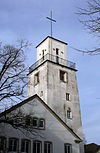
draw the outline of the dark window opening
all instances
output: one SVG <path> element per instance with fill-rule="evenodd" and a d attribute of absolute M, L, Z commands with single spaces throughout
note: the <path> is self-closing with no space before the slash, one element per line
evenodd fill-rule
<path fill-rule="evenodd" d="M 0 151 L 5 151 L 6 147 L 6 138 L 2 137 L 0 137 Z"/>
<path fill-rule="evenodd" d="M 34 85 L 37 85 L 39 82 L 39 72 L 35 74 L 34 79 Z"/>
<path fill-rule="evenodd" d="M 38 127 L 38 119 L 37 118 L 33 118 L 33 127 Z"/>
<path fill-rule="evenodd" d="M 50 142 L 44 142 L 44 153 L 52 153 L 52 143 Z"/>
<path fill-rule="evenodd" d="M 40 119 L 39 122 L 39 128 L 44 128 L 44 119 Z"/>
<path fill-rule="evenodd" d="M 66 93 L 66 100 L 68 100 L 69 102 L 70 98 L 70 94 L 68 93 Z"/>
<path fill-rule="evenodd" d="M 72 153 L 71 148 L 71 144 L 65 144 L 65 153 Z"/>
<path fill-rule="evenodd" d="M 67 118 L 70 119 L 72 118 L 72 113 L 70 108 L 68 108 L 67 113 Z"/>
<path fill-rule="evenodd" d="M 15 153 L 18 149 L 18 140 L 14 138 L 10 138 L 12 139 L 9 139 L 9 151 L 15 151 Z"/>
<path fill-rule="evenodd" d="M 41 153 L 42 152 L 42 148 L 41 141 L 33 141 L 33 153 Z"/>
<path fill-rule="evenodd" d="M 59 50 L 60 49 L 56 48 L 56 55 L 59 55 Z"/>
<path fill-rule="evenodd" d="M 67 72 L 63 71 L 60 70 L 60 80 L 64 82 L 68 82 L 68 76 Z"/>
<path fill-rule="evenodd" d="M 21 152 L 28 153 L 30 152 L 30 141 L 28 140 L 22 140 L 21 145 Z"/>

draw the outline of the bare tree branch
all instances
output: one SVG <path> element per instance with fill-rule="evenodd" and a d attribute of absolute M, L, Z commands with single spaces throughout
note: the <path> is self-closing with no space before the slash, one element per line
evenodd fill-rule
<path fill-rule="evenodd" d="M 80 23 L 82 23 L 85 28 L 89 30 L 89 33 L 95 35 L 98 39 L 100 36 L 100 0 L 87 0 L 87 8 L 78 8 L 78 12 L 77 14 L 79 15 L 79 19 Z M 90 50 L 79 50 L 75 49 L 78 51 L 86 53 L 90 55 L 99 55 L 100 53 L 100 47 L 97 48 L 96 46 L 94 49 Z M 100 46 L 100 41 L 99 44 Z"/>
<path fill-rule="evenodd" d="M 5 101 L 9 102 L 13 101 L 17 101 L 17 99 L 21 99 L 20 100 L 24 97 L 25 93 L 25 88 L 27 84 L 27 69 L 25 65 L 25 56 L 24 52 L 26 48 L 30 45 L 28 42 L 24 42 L 23 40 L 16 44 L 16 46 L 6 45 L 3 46 L 1 42 L 0 45 L 0 103 L 5 103 Z"/>

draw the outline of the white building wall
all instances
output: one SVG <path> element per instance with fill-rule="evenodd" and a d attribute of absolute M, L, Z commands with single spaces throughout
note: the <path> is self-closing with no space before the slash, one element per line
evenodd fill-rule
<path fill-rule="evenodd" d="M 63 59 L 67 60 L 66 51 L 66 44 L 63 43 L 53 39 L 49 38 L 50 48 L 50 54 L 57 56 L 56 55 L 56 48 L 60 49 L 59 50 L 59 55 L 58 56 Z"/>
<path fill-rule="evenodd" d="M 28 91 L 28 97 L 29 97 L 35 94 L 35 93 L 39 95 L 57 114 L 76 132 L 82 139 L 83 137 L 82 127 L 81 118 L 80 108 L 78 90 L 76 76 L 76 72 L 75 70 L 62 66 L 67 64 L 67 62 L 65 61 L 63 65 L 59 65 L 60 63 L 60 58 L 58 64 L 55 64 L 47 61 L 36 69 L 31 73 L 29 75 L 29 82 L 34 82 L 34 75 L 36 71 L 38 72 L 39 70 L 40 74 L 40 81 L 38 85 L 36 86 L 30 86 L 29 84 Z M 59 50 L 59 55 L 57 56 L 65 60 L 67 59 L 66 54 L 66 44 L 56 40 L 49 37 L 47 39 L 40 44 L 37 48 L 37 59 L 38 61 L 39 57 L 40 52 L 42 56 L 42 50 L 46 48 L 45 56 L 47 52 L 48 53 L 51 54 L 56 57 L 56 48 L 60 49 Z M 68 83 L 65 83 L 60 80 L 60 70 L 64 71 L 68 73 Z M 70 108 L 71 108 L 72 115 L 72 119 L 68 119 L 67 116 L 67 109 Z M 66 93 L 69 93 L 70 95 L 70 101 L 66 101 Z M 43 91 L 43 95 L 41 97 L 41 91 Z"/>
<path fill-rule="evenodd" d="M 47 38 L 44 42 L 37 47 L 37 61 L 43 57 L 42 54 L 43 49 L 44 51 L 44 57 L 48 52 L 49 54 L 49 38 Z"/>
<path fill-rule="evenodd" d="M 33 96 L 31 95 L 37 94 L 56 112 L 74 131 L 82 137 L 82 131 L 81 116 L 80 109 L 79 98 L 77 84 L 76 76 L 75 71 L 59 65 L 48 61 L 43 64 L 31 73 L 29 75 L 29 79 L 30 81 L 28 89 L 28 97 Z M 62 82 L 60 79 L 60 70 L 61 70 L 68 73 L 68 83 Z M 34 76 L 38 71 L 39 73 L 40 82 L 35 86 L 34 85 Z M 68 119 L 67 116 L 67 111 L 68 107 L 70 107 L 72 112 L 72 119 Z M 70 101 L 67 101 L 66 98 L 66 93 L 69 93 L 70 95 Z M 41 91 L 43 91 L 42 97 L 41 95 Z"/>
<path fill-rule="evenodd" d="M 37 61 L 43 57 L 42 51 L 44 50 L 44 56 L 49 53 L 50 54 L 56 56 L 56 48 L 60 49 L 59 50 L 59 55 L 58 56 L 63 59 L 67 60 L 66 51 L 66 44 L 63 43 L 54 39 L 52 39 L 48 37 L 46 40 L 37 47 Z"/>
<path fill-rule="evenodd" d="M 38 94 L 41 98 L 42 99 L 46 102 L 47 102 L 47 78 L 48 80 L 47 74 L 48 72 L 47 67 L 47 63 L 43 63 L 45 64 L 41 64 L 43 65 L 41 66 L 33 71 L 33 72 L 29 74 L 28 79 L 29 77 L 28 89 L 27 96 L 30 97 L 34 95 L 34 94 Z M 34 76 L 37 72 L 38 73 L 39 71 L 39 82 L 36 86 L 34 83 L 34 78 L 35 80 Z"/>
<path fill-rule="evenodd" d="M 40 118 L 44 118 L 45 120 L 45 130 L 38 130 L 32 129 L 34 130 L 36 135 L 30 133 L 30 134 L 22 129 L 22 132 L 19 130 L 12 128 L 12 126 L 5 124 L 0 124 L 0 136 L 4 136 L 8 139 L 7 140 L 11 137 L 13 137 L 18 138 L 19 142 L 20 145 L 21 143 L 21 139 L 27 139 L 31 140 L 31 153 L 32 153 L 33 147 L 32 149 L 33 144 L 33 140 L 38 140 L 42 141 L 42 152 L 44 152 L 44 141 L 48 141 L 52 142 L 53 146 L 53 153 L 64 153 L 64 144 L 67 143 L 71 144 L 72 146 L 72 153 L 79 153 L 79 144 L 77 143 L 75 143 L 75 141 L 77 138 L 67 130 L 52 114 L 53 113 L 48 112 L 48 110 L 44 107 L 43 106 L 37 99 L 34 99 L 20 107 L 20 111 L 21 111 L 26 115 L 31 115 L 31 117 L 35 117 L 33 116 Z M 13 114 L 17 113 L 18 110 L 17 108 L 17 111 L 13 111 L 12 114 L 15 113 Z M 19 152 L 21 147 L 19 145 Z"/>

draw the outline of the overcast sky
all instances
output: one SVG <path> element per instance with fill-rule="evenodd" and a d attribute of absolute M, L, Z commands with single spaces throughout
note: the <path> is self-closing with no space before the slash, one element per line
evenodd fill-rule
<path fill-rule="evenodd" d="M 50 22 L 45 18 L 50 15 L 50 11 L 53 10 L 53 17 L 57 22 L 53 24 L 53 38 L 59 39 L 68 43 L 67 52 L 67 59 L 76 62 L 77 68 L 78 69 L 77 76 L 78 85 L 81 110 L 82 118 L 83 129 L 87 143 L 93 142 L 100 144 L 100 87 L 100 68 L 99 70 L 100 62 L 100 56 L 90 56 L 81 54 L 75 51 L 72 47 L 78 48 L 80 49 L 84 49 L 88 48 L 89 49 L 96 45 L 97 45 L 98 41 L 93 36 L 88 34 L 88 31 L 85 30 L 83 26 L 79 23 L 78 19 L 78 15 L 74 14 L 77 12 L 77 7 L 86 7 L 86 0 L 82 1 L 83 0 L 0 0 L 0 41 L 7 44 L 12 44 L 16 42 L 16 40 L 25 39 L 34 44 L 27 52 L 27 65 L 29 66 L 35 62 L 36 58 L 36 47 L 46 36 L 50 35 Z"/>

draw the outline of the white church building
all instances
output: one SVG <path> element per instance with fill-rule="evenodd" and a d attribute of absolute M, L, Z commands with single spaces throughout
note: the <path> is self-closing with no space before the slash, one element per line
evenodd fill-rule
<path fill-rule="evenodd" d="M 5 111 L 0 114 L 0 153 L 84 153 L 84 148 L 82 127 L 81 118 L 79 98 L 78 91 L 76 76 L 77 71 L 74 63 L 67 60 L 67 53 L 66 49 L 67 43 L 64 42 L 49 36 L 42 41 L 38 46 L 37 44 L 37 61 L 29 68 L 29 72 L 28 77 L 29 78 L 28 87 L 27 99 Z"/>

